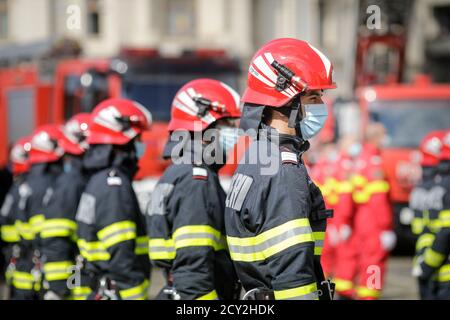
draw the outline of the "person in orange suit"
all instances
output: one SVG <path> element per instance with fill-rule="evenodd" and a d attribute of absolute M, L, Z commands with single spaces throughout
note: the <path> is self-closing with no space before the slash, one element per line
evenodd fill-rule
<path fill-rule="evenodd" d="M 336 290 L 341 297 L 362 299 L 367 300 L 380 298 L 386 268 L 385 267 L 389 252 L 394 247 L 396 239 L 392 227 L 392 211 L 389 196 L 389 184 L 386 179 L 381 156 L 381 150 L 385 137 L 385 128 L 379 123 L 370 123 L 367 128 L 365 134 L 365 142 L 361 154 L 356 158 L 354 173 L 352 177 L 353 187 L 352 197 L 355 204 L 355 211 L 351 227 L 352 235 L 348 241 L 350 249 L 349 256 L 345 261 L 339 261 L 341 264 L 340 271 L 336 276 Z"/>

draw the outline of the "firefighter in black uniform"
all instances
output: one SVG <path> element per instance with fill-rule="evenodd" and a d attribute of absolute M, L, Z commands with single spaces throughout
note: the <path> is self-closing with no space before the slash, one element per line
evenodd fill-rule
<path fill-rule="evenodd" d="M 11 150 L 10 157 L 14 179 L 13 183 L 6 196 L 0 211 L 0 217 L 1 239 L 4 243 L 3 252 L 7 266 L 6 264 L 5 277 L 8 287 L 11 283 L 12 277 L 16 264 L 16 260 L 18 252 L 18 243 L 20 239 L 18 232 L 15 226 L 19 200 L 19 189 L 21 184 L 25 181 L 27 173 L 29 169 L 28 155 L 31 147 L 30 137 L 25 137 L 20 139 L 16 142 Z"/>
<path fill-rule="evenodd" d="M 437 218 L 431 222 L 431 227 L 433 234 L 432 242 L 417 259 L 416 265 L 413 271 L 413 275 L 417 276 L 421 282 L 429 285 L 428 291 L 431 299 L 450 300 L 450 130 L 447 130 L 442 138 L 442 150 L 440 154 L 441 160 L 438 167 L 440 177 L 429 191 L 430 195 L 427 198 L 434 203 L 434 207 L 430 210 L 430 214 L 436 211 Z"/>
<path fill-rule="evenodd" d="M 237 278 L 226 247 L 224 219 L 225 193 L 220 184 L 217 171 L 225 164 L 227 153 L 238 140 L 236 119 L 240 117 L 239 96 L 233 89 L 220 81 L 208 79 L 197 79 L 187 83 L 177 93 L 172 104 L 172 115 L 168 130 L 172 133 L 164 151 L 164 157 L 172 159 L 172 164 L 164 173 L 153 192 L 147 212 L 147 224 L 149 239 L 149 254 L 152 264 L 165 269 L 167 277 L 167 285 L 159 295 L 157 299 L 209 300 L 237 298 Z"/>
<path fill-rule="evenodd" d="M 79 251 L 86 261 L 85 270 L 94 278 L 93 292 L 88 299 L 106 299 L 141 300 L 146 299 L 150 266 L 148 258 L 148 239 L 145 233 L 145 219 L 140 210 L 136 196 L 132 186 L 132 180 L 138 168 L 137 163 L 144 149 L 139 136 L 151 126 L 151 116 L 147 109 L 136 102 L 124 99 L 108 99 L 96 106 L 91 115 L 90 134 L 88 138 L 89 148 L 85 155 L 84 162 L 85 167 L 93 172 L 81 197 L 76 216 Z"/>
<path fill-rule="evenodd" d="M 87 182 L 88 176 L 82 162 L 84 153 L 88 146 L 86 141 L 89 127 L 90 115 L 86 113 L 81 113 L 71 118 L 63 128 L 63 135 L 59 142 L 65 152 L 63 166 L 64 170 L 58 177 L 55 182 L 52 195 L 49 199 L 43 211 L 45 218 L 40 235 L 41 239 L 41 252 L 43 259 L 44 278 L 48 287 L 44 296 L 44 300 L 54 300 L 67 299 L 84 300 L 90 293 L 90 286 L 82 285 L 87 280 L 79 273 L 75 275 L 76 258 L 78 254 L 78 248 L 76 242 L 76 227 L 75 216 L 80 198 Z M 67 283 L 73 272 L 75 276 L 73 283 Z"/>
<path fill-rule="evenodd" d="M 240 163 L 232 180 L 231 190 L 226 199 L 226 212 L 225 216 L 228 247 L 242 285 L 247 292 L 244 299 L 332 299 L 332 284 L 325 280 L 320 263 L 327 218 L 332 217 L 332 211 L 326 210 L 321 193 L 309 177 L 301 156 L 309 147 L 308 140 L 320 131 L 327 117 L 327 109 L 321 98 L 323 90 L 333 88 L 331 63 L 324 54 L 306 42 L 295 39 L 283 38 L 266 43 L 253 57 L 248 73 L 248 85 L 243 97 L 244 107 L 240 127 L 256 139 L 250 146 Z"/>
<path fill-rule="evenodd" d="M 40 232 L 44 221 L 43 208 L 46 202 L 50 198 L 53 191 L 53 185 L 56 178 L 62 171 L 61 158 L 64 152 L 58 142 L 62 135 L 60 127 L 55 125 L 46 125 L 36 129 L 31 139 L 31 148 L 29 154 L 29 161 L 31 167 L 25 182 L 20 185 L 19 192 L 20 197 L 15 225 L 20 236 L 18 257 L 16 267 L 13 275 L 11 299 L 40 299 L 42 275 L 40 256 Z"/>
<path fill-rule="evenodd" d="M 412 233 L 418 236 L 416 243 L 416 251 L 413 265 L 417 264 L 417 259 L 422 256 L 425 250 L 430 247 L 433 242 L 435 235 L 433 231 L 435 222 L 438 217 L 438 211 L 432 209 L 433 201 L 428 201 L 428 196 L 431 195 L 430 191 L 436 183 L 436 180 L 440 179 L 438 167 L 442 150 L 442 143 L 443 131 L 433 131 L 426 136 L 421 142 L 420 149 L 422 156 L 421 164 L 422 168 L 422 179 L 420 183 L 415 186 L 410 195 L 409 207 L 413 212 L 414 216 L 411 225 Z M 423 300 L 433 299 L 434 298 L 430 290 L 431 286 L 428 279 L 418 278 L 418 283 L 420 298 Z"/>

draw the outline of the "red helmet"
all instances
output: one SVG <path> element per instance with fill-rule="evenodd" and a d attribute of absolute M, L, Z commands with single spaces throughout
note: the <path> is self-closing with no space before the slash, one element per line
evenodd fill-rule
<path fill-rule="evenodd" d="M 87 141 L 90 144 L 104 144 L 123 145 L 129 142 L 146 130 L 150 128 L 152 121 L 151 113 L 143 106 L 134 100 L 113 98 L 105 100 L 97 105 L 92 112 L 91 117 L 90 135 L 88 136 Z"/>
<path fill-rule="evenodd" d="M 89 134 L 89 129 L 91 117 L 89 113 L 79 113 L 71 118 L 63 127 L 63 136 L 60 142 L 61 147 L 66 151 L 64 152 L 75 155 L 80 155 L 84 153 L 88 147 L 88 144 L 86 140 Z"/>
<path fill-rule="evenodd" d="M 202 131 L 216 121 L 222 118 L 237 118 L 241 116 L 239 104 L 239 94 L 233 89 L 224 83 L 217 80 L 207 79 L 198 79 L 189 82 L 182 87 L 177 93 L 172 103 L 171 120 L 168 127 L 168 131 L 174 131 L 180 129 L 191 131 Z"/>
<path fill-rule="evenodd" d="M 31 138 L 31 148 L 29 154 L 29 160 L 30 164 L 44 163 L 53 162 L 58 160 L 64 155 L 64 149 L 58 144 L 62 137 L 62 131 L 60 126 L 56 125 L 44 125 L 36 129 Z"/>
<path fill-rule="evenodd" d="M 444 135 L 444 131 L 432 131 L 424 137 L 421 143 L 419 148 L 422 154 L 422 158 L 421 165 L 424 166 L 434 166 L 438 165 L 440 160 L 443 147 L 442 139 Z"/>
<path fill-rule="evenodd" d="M 10 153 L 10 158 L 12 165 L 12 170 L 14 175 L 20 174 L 29 171 L 29 154 L 31 147 L 31 139 L 28 135 L 27 137 L 19 138 L 13 146 Z"/>
<path fill-rule="evenodd" d="M 443 143 L 441 155 L 441 160 L 450 160 L 450 129 L 446 129 L 448 130 L 445 130 L 442 139 L 442 143 Z"/>
<path fill-rule="evenodd" d="M 337 88 L 332 79 L 333 67 L 330 61 L 324 54 L 307 42 L 296 39 L 288 38 L 279 38 L 271 41 L 261 47 L 253 57 L 249 68 L 247 84 L 247 88 L 242 98 L 243 102 L 267 106 L 280 107 L 286 104 L 297 95 L 304 90 L 328 89 Z"/>

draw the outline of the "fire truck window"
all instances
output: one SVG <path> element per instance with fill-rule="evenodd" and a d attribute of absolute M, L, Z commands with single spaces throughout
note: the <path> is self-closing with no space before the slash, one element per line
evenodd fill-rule
<path fill-rule="evenodd" d="M 65 78 L 64 91 L 64 116 L 66 120 L 78 113 L 83 112 L 89 112 L 101 101 L 108 98 L 108 91 L 107 76 L 102 74 L 94 73 L 88 75 L 91 77 L 89 83 L 83 83 L 86 85 L 83 85 L 80 76 L 68 76 Z"/>
<path fill-rule="evenodd" d="M 8 17 L 7 0 L 0 0 L 0 38 L 6 38 L 8 35 Z"/>
<path fill-rule="evenodd" d="M 34 105 L 34 91 L 31 89 L 15 89 L 7 91 L 8 120 L 7 118 L 8 130 L 8 143 L 11 144 L 19 138 L 31 134 L 31 132 L 35 122 L 35 117 L 33 105 Z"/>
<path fill-rule="evenodd" d="M 416 148 L 424 136 L 432 130 L 446 129 L 450 121 L 450 100 L 420 101 L 416 100 L 412 101 L 404 101 L 377 101 L 370 104 L 370 117 L 372 121 L 380 122 L 386 127 L 387 131 L 389 144 L 388 147 L 401 148 Z"/>

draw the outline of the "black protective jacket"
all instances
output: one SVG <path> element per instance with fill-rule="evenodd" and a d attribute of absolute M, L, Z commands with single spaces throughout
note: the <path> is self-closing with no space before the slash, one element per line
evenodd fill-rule
<path fill-rule="evenodd" d="M 435 211 L 438 218 L 434 223 L 433 227 L 434 235 L 431 245 L 425 249 L 421 261 L 421 268 L 423 272 L 421 279 L 429 281 L 430 289 L 434 298 L 450 300 L 450 175 L 448 171 L 442 174 L 442 179 L 436 183 L 432 190 L 434 190 L 433 207 L 430 211 Z"/>
<path fill-rule="evenodd" d="M 240 280 L 247 291 L 258 288 L 272 290 L 276 299 L 318 299 L 318 286 L 324 279 L 320 258 L 326 226 L 326 219 L 331 216 L 331 212 L 325 209 L 324 201 L 319 189 L 311 180 L 301 159 L 301 155 L 309 147 L 309 143 L 292 136 L 279 135 L 274 129 L 269 127 L 260 132 L 259 139 L 252 143 L 241 161 L 233 178 L 231 188 L 226 200 L 226 212 L 225 217 L 228 246 Z"/>
<path fill-rule="evenodd" d="M 34 291 L 39 291 L 41 286 L 40 271 L 35 259 L 38 255 L 34 255 L 39 252 L 41 243 L 40 240 L 40 232 L 42 228 L 44 220 L 43 210 L 46 203 L 52 195 L 53 191 L 53 186 L 56 178 L 61 172 L 62 168 L 60 162 L 54 163 L 33 164 L 24 182 L 19 186 L 19 201 L 15 226 L 17 228 L 20 238 L 19 244 L 20 250 L 19 256 L 13 278 L 13 298 L 24 299 L 32 299 L 34 295 Z"/>
<path fill-rule="evenodd" d="M 85 165 L 87 169 L 95 171 L 90 178 L 80 201 L 76 217 L 77 224 L 78 246 L 81 254 L 87 262 L 86 269 L 98 283 L 101 277 L 105 276 L 116 283 L 121 299 L 146 299 L 150 267 L 148 257 L 148 239 L 145 233 L 144 217 L 141 212 L 138 203 L 132 184 L 132 178 L 136 171 L 137 160 L 133 158 L 131 152 L 116 153 L 111 145 L 95 145 L 90 148 L 85 156 Z"/>
<path fill-rule="evenodd" d="M 192 148 L 187 148 L 164 173 L 153 192 L 147 212 L 147 229 L 150 240 L 149 245 L 149 255 L 153 265 L 164 268 L 167 272 L 168 278 L 168 286 L 174 287 L 180 299 L 199 299 L 207 300 L 236 298 L 237 278 L 226 247 L 224 217 L 225 192 L 221 186 L 217 172 L 220 166 L 209 166 L 201 163 L 197 165 L 192 164 L 193 154 Z"/>
<path fill-rule="evenodd" d="M 68 297 L 72 292 L 77 299 L 81 289 L 77 287 L 69 288 L 67 281 L 71 274 L 75 274 L 76 257 L 78 253 L 78 248 L 76 242 L 76 227 L 75 216 L 81 195 L 86 185 L 88 176 L 82 165 L 82 158 L 72 157 L 65 160 L 70 165 L 69 169 L 59 175 L 54 184 L 52 196 L 47 202 L 43 212 L 45 219 L 41 232 L 41 252 L 44 259 L 44 275 L 50 290 L 62 297 Z"/>

